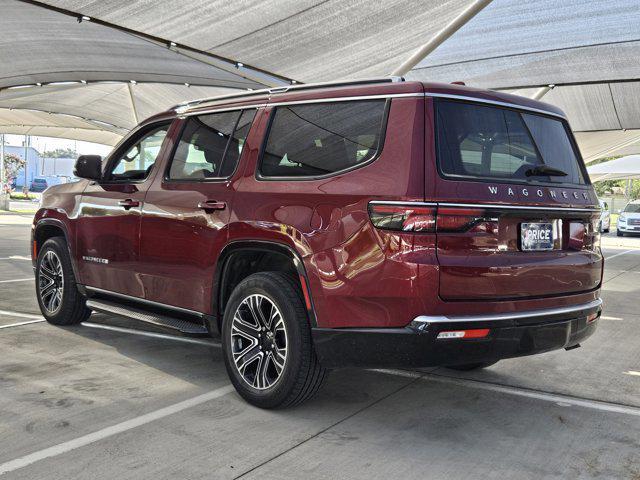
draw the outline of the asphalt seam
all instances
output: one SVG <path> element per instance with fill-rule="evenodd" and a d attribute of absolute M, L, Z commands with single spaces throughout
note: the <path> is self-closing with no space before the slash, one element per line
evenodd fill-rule
<path fill-rule="evenodd" d="M 235 480 L 242 478 L 260 468 L 292 451 L 300 446 L 305 444 L 331 429 L 376 405 L 412 385 L 425 376 L 419 373 L 415 378 L 402 386 L 357 410 L 305 439 L 297 444 L 286 449 L 272 457 L 233 478 Z"/>

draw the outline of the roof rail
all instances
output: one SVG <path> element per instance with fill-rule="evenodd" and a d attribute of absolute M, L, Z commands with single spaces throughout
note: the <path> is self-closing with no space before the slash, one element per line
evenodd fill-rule
<path fill-rule="evenodd" d="M 327 87 L 331 86 L 335 87 L 377 83 L 401 82 L 405 81 L 403 77 L 395 76 L 388 77 L 367 79 L 343 80 L 325 82 L 302 84 L 294 84 L 287 86 L 276 87 L 264 89 L 250 90 L 234 93 L 184 102 L 171 107 L 170 110 L 185 111 L 190 108 L 211 102 L 216 102 L 222 100 L 249 97 L 257 95 L 271 95 L 288 92 L 293 90 L 295 91 Z"/>

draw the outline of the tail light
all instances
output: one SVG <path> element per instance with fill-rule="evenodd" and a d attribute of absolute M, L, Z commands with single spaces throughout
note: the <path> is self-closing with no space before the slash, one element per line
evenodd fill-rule
<path fill-rule="evenodd" d="M 435 232 L 436 207 L 432 206 L 416 204 L 369 203 L 369 215 L 374 226 L 381 229 L 408 232 Z"/>
<path fill-rule="evenodd" d="M 480 208 L 446 207 L 438 207 L 434 205 L 415 203 L 398 203 L 373 202 L 368 205 L 371 220 L 374 226 L 381 229 L 408 232 L 434 233 L 439 232 L 481 232 L 494 233 L 497 228 L 497 218 L 487 218 L 485 210 Z"/>

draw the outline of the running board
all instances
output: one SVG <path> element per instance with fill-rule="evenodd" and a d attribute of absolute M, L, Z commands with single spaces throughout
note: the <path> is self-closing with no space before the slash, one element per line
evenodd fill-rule
<path fill-rule="evenodd" d="M 133 319 L 158 326 L 175 330 L 185 334 L 194 336 L 209 335 L 209 333 L 205 326 L 186 320 L 149 311 L 131 306 L 125 306 L 117 303 L 99 299 L 89 299 L 86 303 L 88 308 L 95 311 Z"/>

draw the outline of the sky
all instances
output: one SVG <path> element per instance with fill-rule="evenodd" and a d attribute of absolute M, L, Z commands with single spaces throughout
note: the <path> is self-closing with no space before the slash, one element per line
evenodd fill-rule
<path fill-rule="evenodd" d="M 69 148 L 74 149 L 80 154 L 95 154 L 105 156 L 111 151 L 112 147 L 110 146 L 87 142 L 47 137 L 31 136 L 31 145 L 42 154 L 46 150 L 54 150 L 58 148 Z M 25 138 L 23 135 L 14 135 L 6 134 L 5 139 L 7 145 L 22 146 Z"/>

